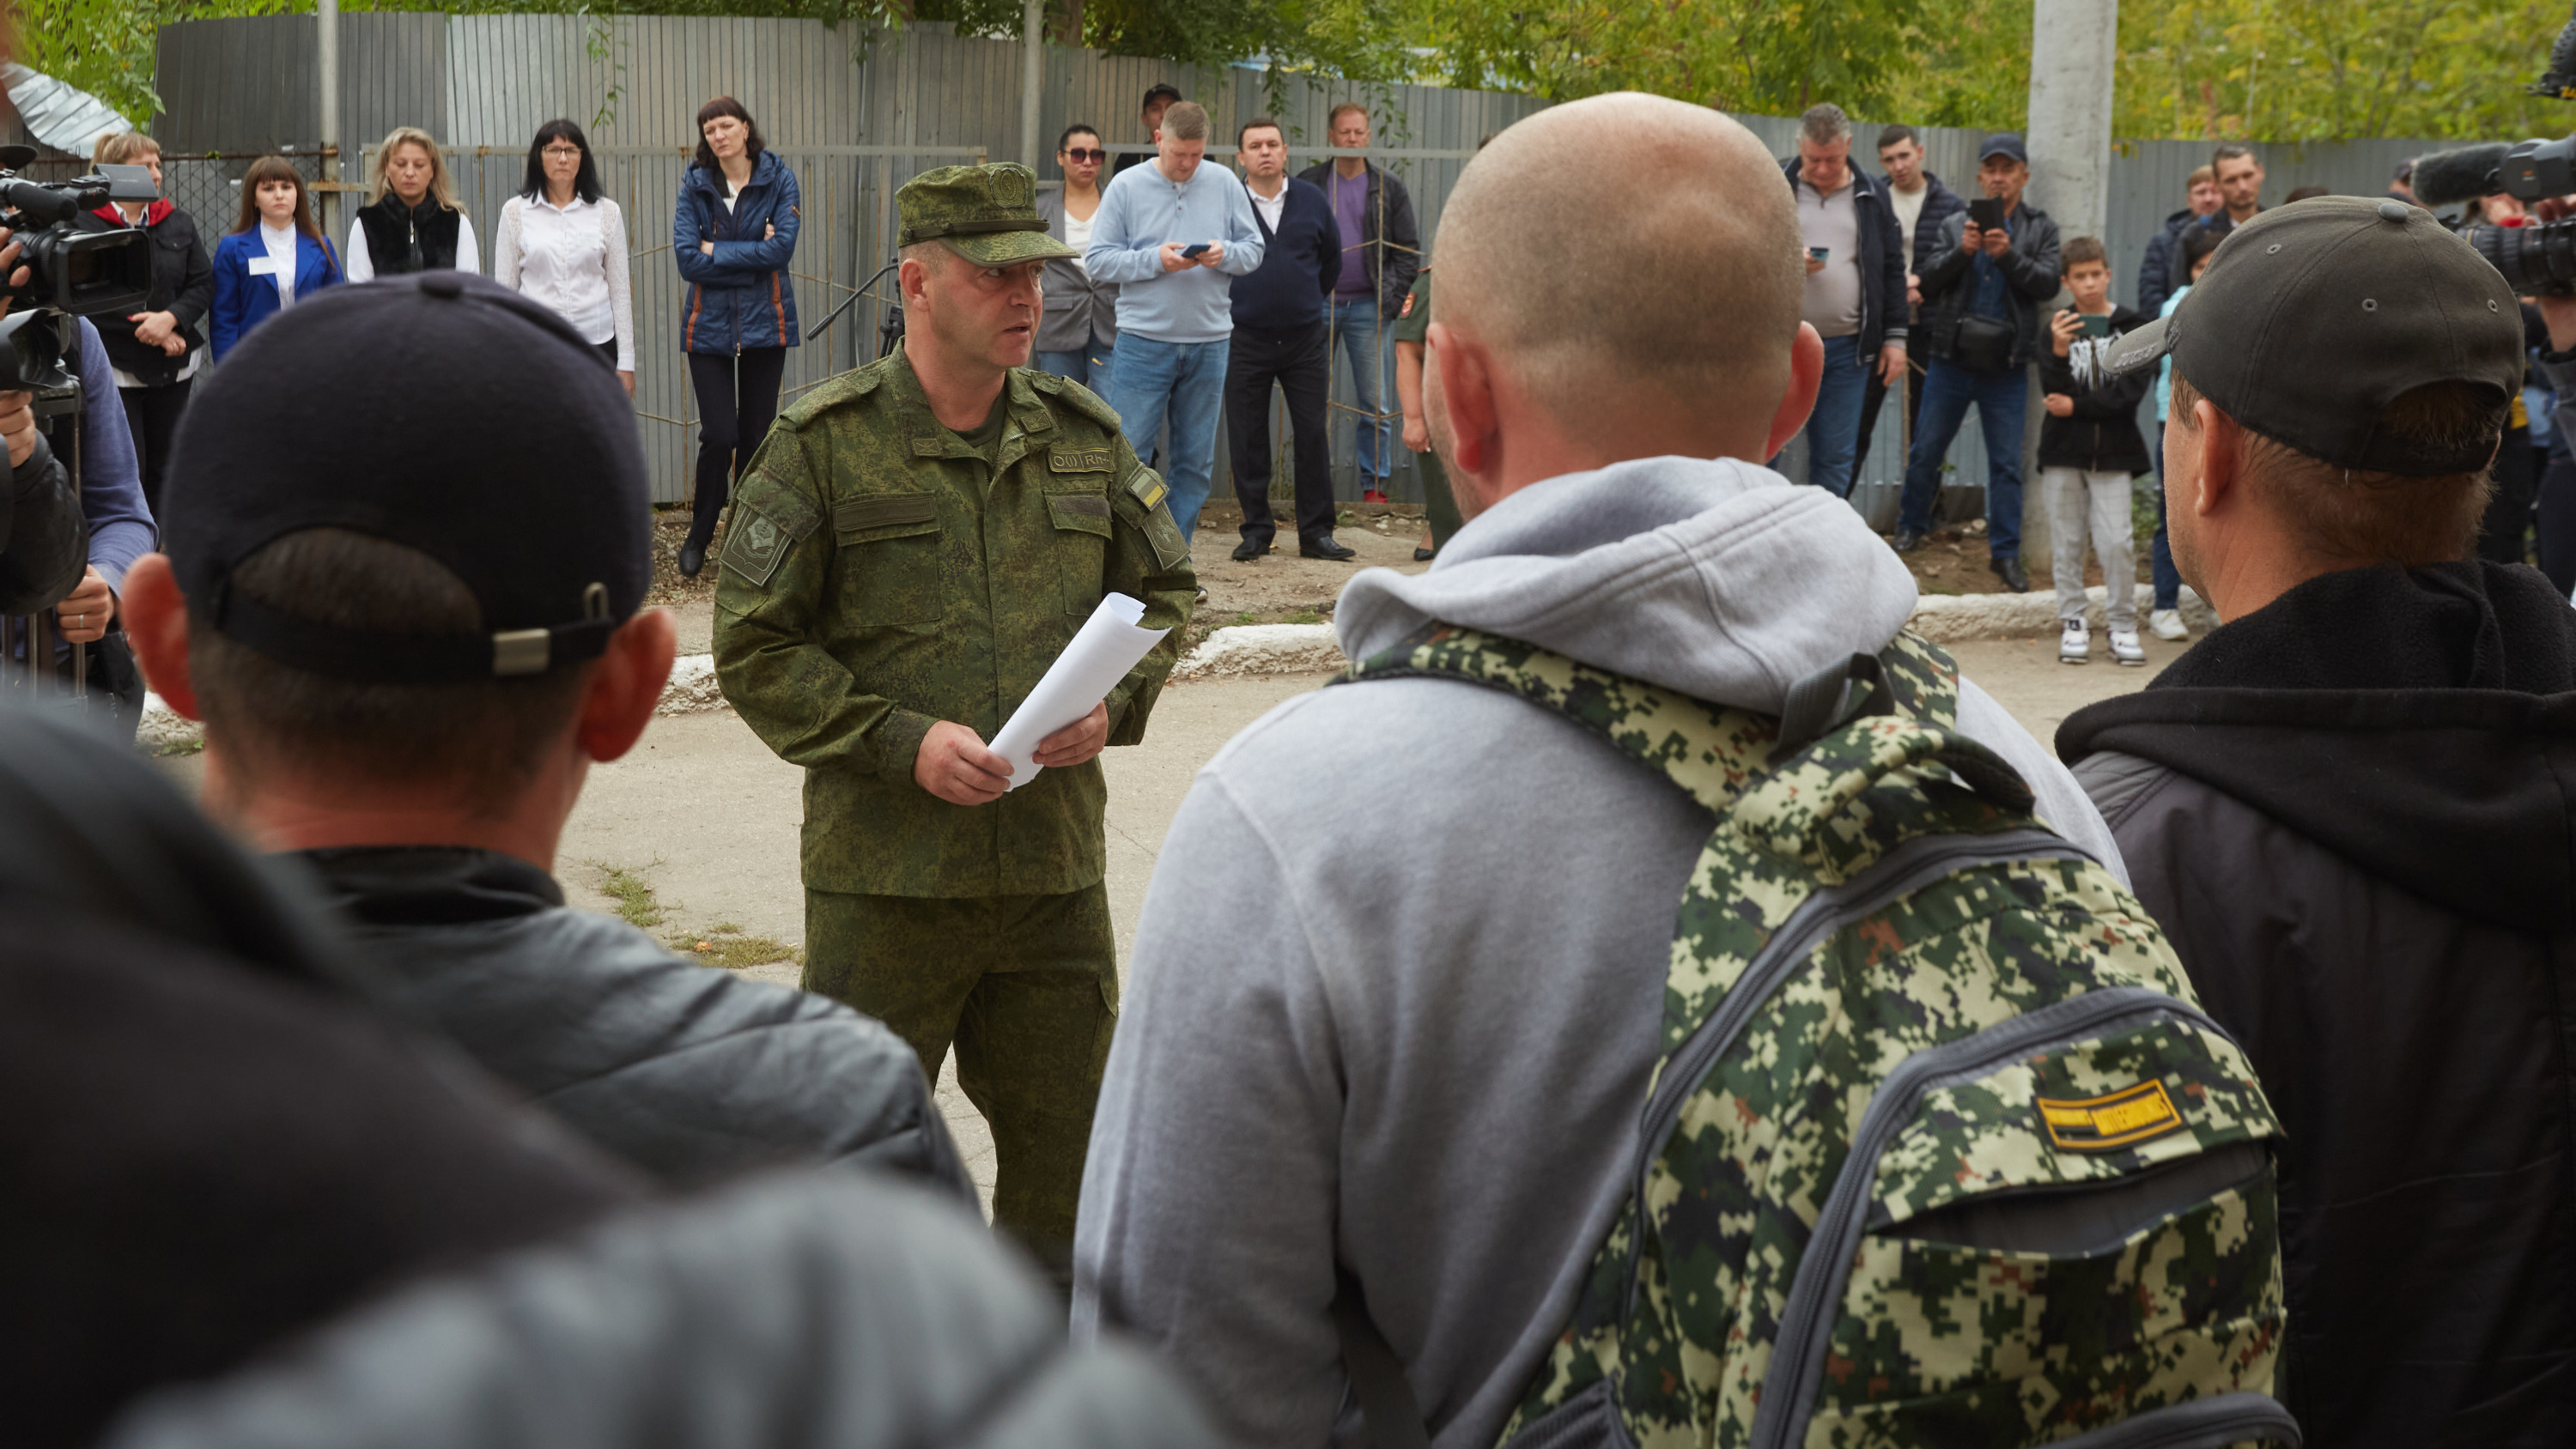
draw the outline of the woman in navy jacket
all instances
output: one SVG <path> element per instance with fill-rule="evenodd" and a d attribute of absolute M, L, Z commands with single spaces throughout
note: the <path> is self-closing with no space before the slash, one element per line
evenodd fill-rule
<path fill-rule="evenodd" d="M 682 181 L 674 218 L 674 254 L 687 289 L 681 330 L 701 419 L 692 526 L 677 560 L 683 576 L 700 572 L 730 485 L 766 435 L 776 411 L 786 349 L 798 345 L 795 299 L 788 273 L 799 226 L 799 189 L 792 171 L 768 150 L 744 107 L 731 97 L 717 97 L 698 112 L 702 141 Z"/>
<path fill-rule="evenodd" d="M 213 261 L 213 305 L 208 317 L 212 355 L 219 362 L 253 326 L 318 289 L 345 281 L 335 254 L 313 221 L 304 185 L 292 162 L 273 154 L 255 159 L 242 178 L 242 207 L 236 229 L 219 240 Z"/>

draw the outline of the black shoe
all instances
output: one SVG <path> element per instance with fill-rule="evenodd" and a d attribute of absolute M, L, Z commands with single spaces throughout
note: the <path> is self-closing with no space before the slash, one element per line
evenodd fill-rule
<path fill-rule="evenodd" d="M 1436 559 L 1437 549 L 1432 547 L 1418 547 L 1413 552 L 1413 559 L 1418 562 L 1428 562 Z"/>
<path fill-rule="evenodd" d="M 1925 542 L 1925 535 L 1899 527 L 1894 536 L 1892 546 L 1897 553 L 1906 554 L 1919 550 Z"/>
<path fill-rule="evenodd" d="M 1244 539 L 1232 552 L 1232 558 L 1239 562 L 1249 562 L 1264 555 L 1270 551 L 1272 544 L 1270 540 L 1256 540 Z"/>
<path fill-rule="evenodd" d="M 679 550 L 677 564 L 682 577 L 695 578 L 701 573 L 705 560 L 705 545 L 686 543 Z"/>
<path fill-rule="evenodd" d="M 1334 561 L 1348 561 L 1356 556 L 1356 550 L 1338 544 L 1328 536 L 1319 540 L 1301 541 L 1299 552 L 1301 557 L 1324 559 Z"/>
<path fill-rule="evenodd" d="M 1990 570 L 2000 577 L 2008 590 L 2016 594 L 2027 593 L 2030 587 L 2028 575 L 2017 557 L 1998 557 L 1990 559 Z"/>

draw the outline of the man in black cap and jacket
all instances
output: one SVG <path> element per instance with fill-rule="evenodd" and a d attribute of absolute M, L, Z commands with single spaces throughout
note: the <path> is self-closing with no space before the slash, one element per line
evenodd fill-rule
<path fill-rule="evenodd" d="M 206 803 L 268 849 L 294 853 L 393 975 L 395 996 L 493 1072 L 603 1147 L 669 1182 L 697 1182 L 772 1163 L 858 1162 L 913 1174 L 970 1203 L 973 1193 L 913 1052 L 881 1024 L 828 1000 L 683 961 L 625 922 L 567 907 L 549 870 L 590 764 L 623 756 L 648 725 L 674 657 L 669 613 L 644 609 L 650 511 L 631 406 L 589 345 L 549 310 L 474 276 L 442 269 L 301 305 L 244 344 L 245 367 L 220 369 L 184 421 L 164 519 L 165 555 L 148 555 L 127 575 L 128 626 L 154 688 L 181 714 L 206 721 Z M 321 416 L 308 399 L 345 383 L 393 337 L 400 404 L 475 423 L 428 430 L 398 451 L 383 448 L 384 412 L 364 398 Z"/>
<path fill-rule="evenodd" d="M 2205 1006 L 2246 1048 L 2290 1134 L 2279 1165 L 2288 1323 L 2282 1393 L 2315 1446 L 2560 1445 L 2576 1436 L 2576 891 L 2568 794 L 2576 775 L 2576 615 L 2534 569 L 2467 560 L 2523 357 L 2519 311 L 2505 279 L 2424 211 L 2393 200 L 2323 197 L 2246 221 L 2175 311 L 2106 349 L 2112 375 L 2174 363 L 2164 458 L 2170 537 L 2181 572 L 2226 621 L 2139 694 L 2081 709 L 2060 727 L 2057 745 L 2113 828 L 2140 898 L 2167 931 Z"/>

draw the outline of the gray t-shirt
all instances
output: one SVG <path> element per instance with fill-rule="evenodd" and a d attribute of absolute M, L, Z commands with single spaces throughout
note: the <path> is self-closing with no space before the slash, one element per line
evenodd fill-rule
<path fill-rule="evenodd" d="M 1804 180 L 1796 188 L 1797 208 L 1804 245 L 1809 249 L 1827 248 L 1824 268 L 1807 276 L 1802 317 L 1827 339 L 1855 334 L 1860 328 L 1862 295 L 1859 265 L 1859 237 L 1855 203 L 1856 186 L 1849 182 L 1830 194 L 1821 195 Z"/>

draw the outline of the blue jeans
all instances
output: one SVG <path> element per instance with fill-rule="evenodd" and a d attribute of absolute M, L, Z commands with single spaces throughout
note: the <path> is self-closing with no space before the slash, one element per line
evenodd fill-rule
<path fill-rule="evenodd" d="M 1373 296 L 1351 298 L 1335 297 L 1331 304 L 1331 324 L 1339 345 L 1349 360 L 1354 382 L 1353 405 L 1360 410 L 1356 442 L 1357 464 L 1365 488 L 1379 487 L 1389 475 L 1392 464 L 1390 421 L 1375 415 L 1381 412 L 1380 400 L 1386 393 L 1385 362 L 1378 304 Z"/>
<path fill-rule="evenodd" d="M 1815 402 L 1803 432 L 1808 440 L 1808 482 L 1847 499 L 1853 480 L 1863 397 L 1870 374 L 1864 363 L 1874 363 L 1877 357 L 1860 358 L 1857 334 L 1824 340 L 1824 368 Z"/>
<path fill-rule="evenodd" d="M 1042 371 L 1077 382 L 1105 397 L 1109 387 L 1115 344 L 1096 342 L 1086 350 L 1066 352 L 1042 351 L 1035 354 L 1034 363 Z"/>
<path fill-rule="evenodd" d="M 2022 456 L 2028 380 L 2025 367 L 1994 373 L 1974 371 L 1944 360 L 1934 360 L 1927 369 L 1917 424 L 1902 491 L 1899 518 L 1900 531 L 1928 534 L 1944 459 L 1971 405 L 1977 409 L 1989 461 L 1986 503 L 1990 556 L 1995 559 L 2018 558 L 2022 504 Z"/>
<path fill-rule="evenodd" d="M 2149 442 L 2157 481 L 2156 496 L 2159 521 L 2151 545 L 2151 572 L 2153 591 L 2153 610 L 2176 610 L 2182 580 L 2173 561 L 2166 525 L 2166 504 L 2163 486 L 2162 427 L 2157 425 Z"/>
<path fill-rule="evenodd" d="M 1198 516 L 1211 489 L 1214 444 L 1231 346 L 1230 338 L 1201 343 L 1177 343 L 1123 334 L 1114 351 L 1107 399 L 1119 415 L 1126 438 L 1141 457 L 1149 451 L 1169 420 L 1172 447 L 1164 471 L 1170 509 L 1185 541 L 1193 537 Z"/>

